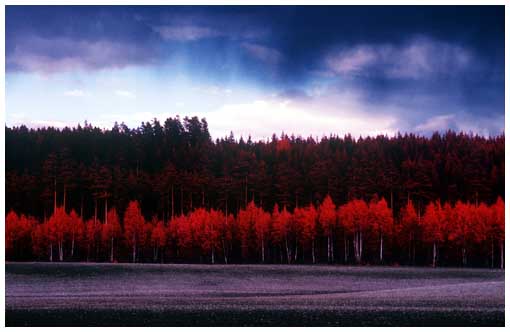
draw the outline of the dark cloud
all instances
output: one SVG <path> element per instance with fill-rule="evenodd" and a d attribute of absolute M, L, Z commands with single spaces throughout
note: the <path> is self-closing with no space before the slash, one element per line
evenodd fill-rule
<path fill-rule="evenodd" d="M 275 91 L 279 96 L 302 100 L 310 98 L 309 85 L 317 82 L 356 91 L 366 103 L 392 105 L 436 116 L 458 112 L 482 116 L 504 114 L 504 6 L 281 6 L 275 7 L 251 6 L 6 6 L 6 68 L 8 72 L 17 71 L 52 73 L 62 71 L 166 65 L 178 66 L 186 73 L 228 82 L 242 81 Z M 452 118 L 439 117 L 443 124 L 451 124 Z"/>
<path fill-rule="evenodd" d="M 96 70 L 106 68 L 122 68 L 131 65 L 145 65 L 157 62 L 159 57 L 157 49 L 152 47 L 140 47 L 134 43 L 117 42 L 109 40 L 100 40 L 92 41 L 63 38 L 46 39 L 37 37 L 30 37 L 20 41 L 6 59 L 6 67 L 8 71 L 27 71 L 47 73 L 75 70 Z"/>

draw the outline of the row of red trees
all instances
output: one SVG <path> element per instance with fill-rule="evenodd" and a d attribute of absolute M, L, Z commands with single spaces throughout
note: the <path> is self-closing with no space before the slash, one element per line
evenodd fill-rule
<path fill-rule="evenodd" d="M 410 264 L 415 262 L 417 248 L 421 249 L 422 262 L 433 266 L 459 263 L 463 266 L 471 265 L 469 259 L 470 255 L 485 256 L 484 264 L 493 267 L 497 261 L 504 267 L 504 202 L 499 198 L 493 205 L 464 203 L 460 201 L 453 205 L 430 202 L 422 216 L 410 200 L 395 219 L 385 199 L 374 198 L 369 202 L 356 199 L 337 207 L 328 194 L 319 206 L 310 205 L 289 210 L 275 205 L 272 213 L 263 210 L 252 201 L 235 216 L 219 210 L 200 208 L 172 219 L 166 223 L 156 217 L 146 221 L 137 201 L 131 201 L 121 218 L 115 208 L 111 208 L 103 217 L 84 221 L 73 209 L 68 214 L 63 207 L 57 207 L 49 219 L 41 223 L 34 218 L 9 212 L 6 218 L 6 247 L 8 259 L 30 259 L 34 258 L 56 260 L 87 260 L 106 261 L 129 260 L 133 262 L 154 261 L 224 262 L 301 263 L 400 263 L 387 261 L 387 250 L 402 254 L 407 251 Z"/>

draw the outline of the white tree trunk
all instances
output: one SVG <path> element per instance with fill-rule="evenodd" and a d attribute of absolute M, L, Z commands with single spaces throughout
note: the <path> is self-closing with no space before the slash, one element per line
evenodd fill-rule
<path fill-rule="evenodd" d="M 63 260 L 63 243 L 61 239 L 58 244 L 59 252 L 59 261 L 62 262 Z"/>
<path fill-rule="evenodd" d="M 74 231 L 72 236 L 71 251 L 71 257 L 74 257 L 74 253 L 75 241 L 75 235 Z"/>
<path fill-rule="evenodd" d="M 132 250 L 133 249 L 132 253 L 133 263 L 137 262 L 136 261 L 136 244 L 134 241 L 133 246 Z"/>
<path fill-rule="evenodd" d="M 226 249 L 224 238 L 222 238 L 222 245 L 223 249 L 224 259 L 225 264 L 228 264 L 228 259 Z"/>
<path fill-rule="evenodd" d="M 297 238 L 296 236 L 295 243 L 295 249 L 294 258 L 294 262 L 296 262 L 298 257 L 298 245 Z"/>
<path fill-rule="evenodd" d="M 381 232 L 380 237 L 380 249 L 379 253 L 380 263 L 384 262 L 383 261 L 383 237 Z"/>
<path fill-rule="evenodd" d="M 264 241 L 262 238 L 261 243 L 261 249 L 262 259 L 262 263 L 266 262 L 265 261 L 265 250 Z"/>
<path fill-rule="evenodd" d="M 359 235 L 359 258 L 360 264 L 362 259 L 363 255 L 363 232 L 362 234 L 360 230 Z"/>
<path fill-rule="evenodd" d="M 432 265 L 435 269 L 436 265 L 437 257 L 437 252 L 436 243 L 434 240 L 433 247 L 433 252 Z"/>
<path fill-rule="evenodd" d="M 286 249 L 287 263 L 290 264 L 291 262 L 291 256 L 289 252 L 288 241 L 287 242 L 287 237 L 285 237 L 285 245 Z"/>
<path fill-rule="evenodd" d="M 501 239 L 500 244 L 500 251 L 501 259 L 501 263 L 500 265 L 501 269 L 504 269 L 504 243 Z"/>
<path fill-rule="evenodd" d="M 353 244 L 354 248 L 354 254 L 355 262 L 358 263 L 359 263 L 359 233 L 356 231 L 354 234 Z"/>
<path fill-rule="evenodd" d="M 331 241 L 330 239 L 331 244 L 330 248 L 331 252 L 331 263 L 334 263 L 335 259 L 334 258 L 334 246 L 333 235 L 330 235 Z"/>

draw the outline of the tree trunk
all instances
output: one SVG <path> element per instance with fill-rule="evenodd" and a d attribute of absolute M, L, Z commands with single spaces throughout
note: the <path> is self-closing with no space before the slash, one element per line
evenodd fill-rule
<path fill-rule="evenodd" d="M 330 263 L 331 259 L 331 251 L 330 249 L 331 245 L 330 241 L 330 237 L 328 234 L 327 239 L 327 260 L 328 264 Z"/>
<path fill-rule="evenodd" d="M 462 265 L 464 268 L 467 264 L 467 256 L 466 249 L 464 246 L 462 249 Z"/>
<path fill-rule="evenodd" d="M 108 222 L 107 215 L 108 209 L 108 207 L 106 194 L 105 192 L 105 223 L 107 226 Z"/>
<path fill-rule="evenodd" d="M 67 189 L 65 184 L 64 183 L 63 199 L 63 206 L 65 212 L 66 210 L 66 195 Z"/>
<path fill-rule="evenodd" d="M 52 243 L 50 243 L 49 250 L 49 258 L 50 262 L 53 262 L 53 258 Z"/>
<path fill-rule="evenodd" d="M 331 248 L 330 246 L 331 254 L 331 263 L 334 263 L 335 262 L 334 253 L 334 248 L 335 248 L 334 244 L 334 240 L 333 235 L 330 235 L 331 239 Z"/>
<path fill-rule="evenodd" d="M 264 241 L 262 238 L 261 243 L 261 253 L 262 263 L 265 263 L 265 250 Z"/>
<path fill-rule="evenodd" d="M 354 250 L 354 254 L 355 262 L 358 263 L 358 252 L 359 254 L 358 247 L 358 232 L 354 232 L 353 244 Z"/>
<path fill-rule="evenodd" d="M 228 264 L 228 261 L 226 249 L 224 238 L 222 238 L 222 245 L 223 249 L 224 259 L 225 264 Z"/>
<path fill-rule="evenodd" d="M 181 206 L 181 215 L 184 215 L 183 208 L 183 199 L 184 201 L 183 194 L 183 189 L 181 185 L 181 198 L 180 202 Z"/>
<path fill-rule="evenodd" d="M 436 243 L 434 240 L 433 247 L 433 254 L 432 267 L 434 268 L 436 267 L 437 253 Z"/>
<path fill-rule="evenodd" d="M 96 225 L 97 219 L 97 198 L 95 198 L 94 201 L 95 202 L 94 209 L 94 226 Z"/>
<path fill-rule="evenodd" d="M 315 240 L 312 240 L 312 263 L 314 264 L 316 263 L 315 250 Z"/>
<path fill-rule="evenodd" d="M 134 241 L 134 238 L 133 240 L 134 244 L 133 242 L 132 255 L 133 263 L 137 262 L 136 261 L 136 243 Z"/>
<path fill-rule="evenodd" d="M 495 238 L 491 237 L 491 268 L 494 268 L 494 239 Z"/>
<path fill-rule="evenodd" d="M 114 258 L 114 239 L 115 238 L 111 237 L 111 245 L 110 258 L 110 262 L 112 262 L 113 264 Z"/>
<path fill-rule="evenodd" d="M 215 258 L 214 251 L 214 247 L 212 247 L 211 250 L 211 260 L 212 264 L 215 264 Z"/>
<path fill-rule="evenodd" d="M 174 186 L 172 183 L 171 190 L 171 217 L 173 220 L 174 216 Z"/>
<path fill-rule="evenodd" d="M 413 241 L 413 255 L 412 259 L 413 265 L 416 265 L 416 243 L 417 242 Z"/>
<path fill-rule="evenodd" d="M 412 265 L 412 234 L 410 231 L 409 236 L 409 243 L 408 254 L 409 264 Z"/>
<path fill-rule="evenodd" d="M 346 235 L 344 233 L 344 264 L 346 264 L 348 259 L 348 244 Z"/>
<path fill-rule="evenodd" d="M 380 262 L 382 265 L 383 261 L 383 237 L 381 232 L 380 237 L 380 249 L 379 256 Z"/>
<path fill-rule="evenodd" d="M 57 197 L 56 182 L 56 177 L 55 175 L 54 182 L 54 214 L 57 208 L 57 199 L 56 195 Z"/>
<path fill-rule="evenodd" d="M 290 264 L 291 262 L 291 256 L 289 252 L 288 242 L 287 240 L 287 236 L 285 236 L 285 245 L 286 249 L 287 263 Z"/>
<path fill-rule="evenodd" d="M 298 243 L 297 238 L 296 236 L 295 243 L 295 249 L 294 262 L 297 262 L 298 252 Z"/>
<path fill-rule="evenodd" d="M 63 260 L 63 242 L 61 239 L 58 243 L 59 255 L 59 261 L 62 262 Z"/>
<path fill-rule="evenodd" d="M 363 233 L 359 232 L 359 262 L 361 263 L 363 256 Z"/>
<path fill-rule="evenodd" d="M 71 251 L 71 257 L 74 257 L 74 253 L 75 241 L 75 233 L 73 232 L 72 236 Z"/>
<path fill-rule="evenodd" d="M 394 207 L 393 204 L 393 190 L 391 190 L 390 199 L 390 207 L 392 215 L 393 216 Z"/>
<path fill-rule="evenodd" d="M 83 218 L 83 206 L 84 206 L 83 202 L 84 198 L 82 193 L 81 198 L 80 213 L 80 218 L 84 219 Z"/>
<path fill-rule="evenodd" d="M 247 199 L 248 195 L 247 184 L 247 176 L 245 176 L 245 209 L 247 206 Z"/>
<path fill-rule="evenodd" d="M 503 240 L 500 240 L 500 252 L 501 258 L 500 263 L 501 261 L 500 268 L 503 269 L 504 269 L 504 244 Z"/>

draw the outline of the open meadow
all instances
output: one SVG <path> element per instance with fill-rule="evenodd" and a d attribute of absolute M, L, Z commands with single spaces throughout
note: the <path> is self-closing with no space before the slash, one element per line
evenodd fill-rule
<path fill-rule="evenodd" d="M 177 265 L 64 263 L 6 263 L 6 326 L 43 326 L 47 325 L 100 326 L 300 326 L 504 326 L 504 270 L 442 268 L 386 267 L 251 265 Z"/>

